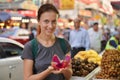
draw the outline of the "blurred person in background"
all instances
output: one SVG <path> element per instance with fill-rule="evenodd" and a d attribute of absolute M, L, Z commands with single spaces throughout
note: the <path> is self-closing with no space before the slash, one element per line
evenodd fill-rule
<path fill-rule="evenodd" d="M 72 58 L 80 51 L 88 50 L 90 45 L 89 35 L 88 34 L 87 30 L 86 30 L 83 28 L 82 28 L 80 24 L 81 20 L 79 18 L 75 18 L 77 19 L 74 19 L 74 25 L 75 29 L 70 31 L 70 33 L 69 42 L 72 48 L 71 52 L 71 56 Z"/>
<path fill-rule="evenodd" d="M 114 49 L 118 48 L 119 44 L 120 37 L 120 33 L 118 31 L 114 31 L 112 34 L 111 38 L 109 39 L 106 45 L 106 48 L 104 49 Z"/>
<path fill-rule="evenodd" d="M 20 28 L 23 29 L 28 29 L 27 23 L 20 23 Z"/>
<path fill-rule="evenodd" d="M 31 40 L 35 38 L 37 34 L 37 32 L 35 24 L 34 24 L 30 21 L 28 24 L 28 29 L 30 32 L 29 36 L 29 40 Z"/>
<path fill-rule="evenodd" d="M 117 30 L 119 33 L 120 35 L 120 26 L 116 28 L 118 29 Z M 120 38 L 119 40 L 119 45 L 120 43 Z"/>
<path fill-rule="evenodd" d="M 88 31 L 90 39 L 90 49 L 92 49 L 98 52 L 98 54 L 101 50 L 101 45 L 102 37 L 102 33 L 99 29 L 98 24 L 96 21 L 94 24 L 93 22 L 93 25 Z"/>
<path fill-rule="evenodd" d="M 63 29 L 59 29 L 58 34 L 56 36 L 60 38 L 64 38 L 63 31 Z"/>
<path fill-rule="evenodd" d="M 69 40 L 69 38 L 71 29 L 69 28 L 65 28 L 63 32 L 64 37 L 68 42 Z"/>
<path fill-rule="evenodd" d="M 111 35 L 110 29 L 108 28 L 106 28 L 102 27 L 102 36 L 101 47 L 101 51 L 103 51 L 104 50 L 108 40 L 110 39 Z"/>
<path fill-rule="evenodd" d="M 68 41 L 69 41 L 70 32 L 73 27 L 71 24 L 73 23 L 73 19 L 69 18 L 66 20 L 68 21 L 68 25 L 64 24 L 66 23 L 63 24 L 64 26 L 63 34 L 65 39 Z"/>
<path fill-rule="evenodd" d="M 29 40 L 31 40 L 35 38 L 37 34 L 36 28 L 34 27 L 30 27 L 30 29 Z"/>

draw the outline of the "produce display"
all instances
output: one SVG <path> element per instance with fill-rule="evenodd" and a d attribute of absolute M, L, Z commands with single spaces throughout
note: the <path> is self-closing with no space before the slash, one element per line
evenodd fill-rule
<path fill-rule="evenodd" d="M 82 51 L 78 52 L 72 60 L 72 64 L 73 76 L 77 76 L 84 77 L 86 76 L 97 67 L 102 63 L 100 63 L 101 59 L 101 56 L 97 55 L 99 54 L 93 50 L 89 50 L 87 51 Z"/>
<path fill-rule="evenodd" d="M 89 63 L 87 59 L 83 60 L 82 60 L 78 58 L 79 59 L 72 59 L 72 64 L 73 76 L 77 76 L 84 77 L 86 76 L 98 66 L 99 65 L 91 62 L 90 61 Z"/>
<path fill-rule="evenodd" d="M 112 49 L 114 50 L 106 50 L 102 56 L 101 67 L 100 65 L 101 69 L 100 71 L 95 77 L 98 79 L 107 79 L 116 80 L 120 80 L 120 51 L 118 50 Z"/>
<path fill-rule="evenodd" d="M 120 45 L 118 45 L 117 49 L 120 50 Z"/>
<path fill-rule="evenodd" d="M 92 50 L 88 50 L 86 51 L 81 51 L 76 54 L 74 58 L 76 59 L 79 58 L 82 60 L 88 59 L 86 60 L 91 63 L 91 62 L 99 65 L 101 64 L 102 55 L 101 57 L 96 51 Z"/>

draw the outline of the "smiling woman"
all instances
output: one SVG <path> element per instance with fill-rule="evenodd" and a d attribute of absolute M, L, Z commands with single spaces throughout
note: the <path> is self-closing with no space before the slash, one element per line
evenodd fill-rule
<path fill-rule="evenodd" d="M 57 25 L 57 21 L 59 13 L 57 9 L 51 4 L 44 4 L 39 8 L 38 13 L 37 19 L 38 21 L 37 34 L 36 38 L 30 41 L 25 44 L 25 48 L 24 48 L 22 57 L 24 64 L 24 80 L 70 80 L 70 78 L 72 75 L 71 63 L 69 62 L 67 66 L 64 68 L 57 70 L 51 65 L 52 59 L 52 58 L 55 54 L 62 60 L 64 59 L 66 54 L 70 54 L 70 49 L 71 49 L 69 44 L 66 40 L 62 39 L 59 38 L 54 35 L 55 30 Z M 60 41 L 62 40 L 64 42 L 63 46 L 66 46 L 65 51 L 65 53 L 62 49 L 61 45 L 62 45 Z M 33 51 L 34 50 L 35 50 L 37 49 L 36 53 L 34 54 Z M 33 42 L 35 42 L 35 46 L 32 45 L 34 45 Z"/>

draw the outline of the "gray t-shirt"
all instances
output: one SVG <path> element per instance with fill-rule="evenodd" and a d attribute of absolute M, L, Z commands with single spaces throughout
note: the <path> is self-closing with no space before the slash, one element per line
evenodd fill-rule
<path fill-rule="evenodd" d="M 36 73 L 39 73 L 47 69 L 49 65 L 50 67 L 52 59 L 52 58 L 54 54 L 57 54 L 58 55 L 60 59 L 64 59 L 65 55 L 60 45 L 60 43 L 57 37 L 56 40 L 54 44 L 50 47 L 46 47 L 44 46 L 40 43 L 38 43 L 38 49 L 37 53 L 38 53 L 37 57 L 35 59 L 35 65 L 34 63 L 35 67 Z M 30 41 L 26 43 L 24 48 L 23 53 L 21 57 L 23 59 L 29 59 L 34 60 L 32 53 L 32 48 L 31 41 Z M 51 74 L 47 76 L 44 80 L 64 80 L 64 78 L 63 74 L 56 74 L 58 75 L 54 74 Z M 71 49 L 71 48 L 68 42 L 65 40 L 65 44 L 67 48 L 65 49 L 67 49 L 66 52 L 67 54 Z"/>

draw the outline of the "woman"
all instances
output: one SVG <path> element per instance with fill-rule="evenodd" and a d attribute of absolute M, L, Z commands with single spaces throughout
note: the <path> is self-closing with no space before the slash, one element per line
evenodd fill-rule
<path fill-rule="evenodd" d="M 34 60 L 34 57 L 32 55 L 32 48 L 31 41 L 30 41 L 27 43 L 26 43 L 24 48 L 22 57 L 24 64 L 24 80 L 70 80 L 70 78 L 72 75 L 71 65 L 70 63 L 68 67 L 57 70 L 54 69 L 51 65 L 52 58 L 54 54 L 56 54 L 61 58 L 59 59 L 64 59 L 65 55 L 60 46 L 60 43 L 58 39 L 54 34 L 55 28 L 56 30 L 57 21 L 59 13 L 55 7 L 51 4 L 44 4 L 39 8 L 38 13 L 37 20 L 38 18 L 38 33 L 36 38 L 38 43 L 38 53 L 36 58 Z M 66 40 L 65 42 L 67 47 L 66 54 L 70 54 L 70 46 Z M 35 72 L 36 74 L 35 75 L 33 70 L 34 68 L 36 72 Z"/>

